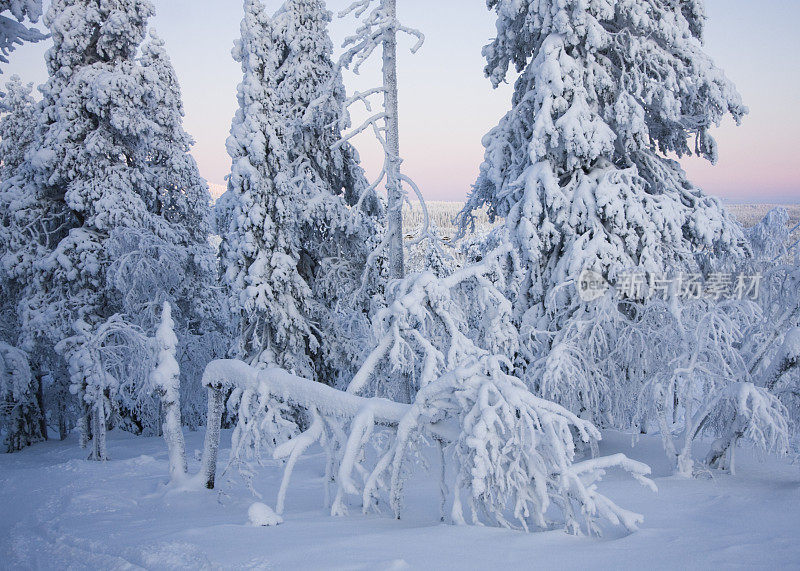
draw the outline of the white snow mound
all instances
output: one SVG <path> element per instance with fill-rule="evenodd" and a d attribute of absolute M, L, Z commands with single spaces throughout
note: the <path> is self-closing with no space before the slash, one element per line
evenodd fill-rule
<path fill-rule="evenodd" d="M 283 523 L 282 517 L 278 515 L 268 506 L 262 503 L 258 502 L 252 504 L 248 510 L 249 524 L 253 526 L 275 526 Z"/>

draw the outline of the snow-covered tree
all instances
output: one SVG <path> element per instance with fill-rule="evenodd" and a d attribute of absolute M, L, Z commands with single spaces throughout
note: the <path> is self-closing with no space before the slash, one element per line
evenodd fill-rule
<path fill-rule="evenodd" d="M 333 48 L 326 29 L 331 16 L 319 0 L 290 0 L 270 19 L 259 2 L 246 2 L 241 37 L 233 53 L 246 75 L 239 89 L 239 107 L 227 146 L 233 160 L 225 218 L 232 220 L 221 249 L 234 303 L 241 311 L 240 354 L 252 362 L 277 364 L 333 384 L 343 368 L 352 368 L 347 341 L 337 329 L 348 321 L 362 322 L 369 311 L 369 298 L 360 290 L 361 278 L 379 271 L 368 255 L 375 247 L 382 207 L 363 175 L 355 150 L 349 144 L 341 144 L 342 106 L 345 96 L 341 78 L 331 59 Z"/>
<path fill-rule="evenodd" d="M 716 200 L 706 197 L 686 180 L 678 164 L 663 157 L 662 153 L 688 154 L 693 151 L 714 162 L 717 148 L 707 130 L 729 113 L 738 122 L 747 111 L 733 85 L 702 51 L 702 3 L 694 1 L 692 11 L 681 3 L 636 1 L 587 3 L 577 0 L 544 2 L 491 0 L 488 5 L 498 13 L 497 38 L 483 50 L 488 62 L 486 73 L 495 86 L 504 80 L 512 63 L 522 75 L 517 79 L 512 109 L 484 140 L 486 155 L 479 178 L 461 220 L 466 227 L 472 210 L 486 204 L 493 215 L 506 218 L 506 228 L 518 244 L 527 281 L 517 303 L 521 312 L 533 309 L 532 319 L 569 306 L 574 294 L 568 289 L 551 296 L 552 291 L 588 268 L 616 280 L 619 272 L 634 267 L 659 273 L 670 263 L 691 264 L 694 250 L 737 250 L 742 233 Z"/>
<path fill-rule="evenodd" d="M 91 362 L 109 342 L 103 332 L 114 318 L 113 338 L 151 330 L 157 321 L 158 304 L 170 299 L 178 310 L 183 334 L 200 335 L 213 330 L 208 317 L 220 310 L 214 292 L 215 260 L 207 239 L 210 229 L 208 190 L 188 152 L 191 141 L 182 129 L 180 91 L 161 42 L 155 37 L 139 52 L 153 8 L 147 0 L 125 0 L 99 3 L 89 0 L 54 0 L 45 18 L 55 43 L 45 56 L 50 77 L 41 89 L 43 98 L 37 109 L 32 138 L 20 171 L 2 188 L 18 205 L 13 211 L 14 229 L 20 245 L 5 262 L 6 273 L 22 285 L 19 310 L 24 347 L 59 344 L 69 338 L 83 338 L 60 345 L 82 404 L 93 416 L 95 438 L 117 417 L 136 432 L 158 424 L 154 398 L 146 389 L 146 376 L 127 377 L 109 373 L 103 364 Z M 209 359 L 220 352 L 207 345 L 201 352 Z M 100 460 L 106 455 L 100 442 L 93 455 Z M 124 314 L 128 329 L 117 323 Z M 203 395 L 195 382 L 199 405 Z M 141 352 L 131 346 L 129 356 Z"/>
<path fill-rule="evenodd" d="M 397 0 L 357 0 L 340 13 L 340 18 L 352 14 L 357 18 L 363 18 L 354 35 L 347 38 L 344 43 L 345 50 L 338 65 L 358 73 L 361 65 L 380 47 L 382 51 L 382 83 L 379 87 L 356 93 L 345 102 L 347 107 L 356 103 L 362 103 L 368 111 L 372 112 L 371 98 L 377 94 L 383 97 L 382 109 L 348 134 L 347 139 L 368 130 L 374 133 L 384 152 L 384 163 L 380 174 L 371 186 L 378 187 L 385 178 L 388 198 L 386 232 L 382 247 L 387 248 L 389 277 L 396 280 L 405 276 L 403 221 L 403 206 L 406 196 L 404 184 L 414 189 L 422 200 L 416 185 L 401 171 L 401 163 L 399 137 L 399 110 L 397 64 L 397 32 L 409 34 L 417 40 L 411 51 L 416 52 L 422 45 L 424 38 L 421 32 L 402 25 L 397 18 Z"/>
<path fill-rule="evenodd" d="M 32 444 L 46 439 L 46 425 L 43 421 L 43 413 L 40 399 L 37 394 L 37 383 L 26 353 L 0 340 L 0 434 L 4 435 L 6 452 L 14 452 Z"/>
<path fill-rule="evenodd" d="M 0 122 L 0 225 L 0 338 L 15 346 L 20 340 L 20 325 L 17 309 L 25 277 L 29 275 L 30 265 L 26 263 L 16 266 L 23 259 L 31 239 L 39 230 L 33 226 L 25 228 L 18 223 L 25 218 L 25 212 L 32 204 L 34 197 L 14 192 L 16 178 L 25 161 L 25 155 L 33 139 L 33 128 L 37 115 L 35 104 L 31 94 L 32 84 L 24 85 L 18 76 L 12 76 L 2 97 L 2 118 Z M 47 436 L 43 394 L 65 396 L 65 380 L 51 375 L 53 362 L 52 349 L 39 346 L 26 346 L 25 360 L 34 365 L 29 372 L 31 385 L 26 389 L 6 392 L 3 406 L 13 413 L 16 428 L 35 427 L 35 431 L 26 437 L 19 434 L 9 440 L 9 448 L 14 449 Z M 60 427 L 64 426 L 64 407 L 56 403 L 52 412 Z M 49 387 L 42 387 L 45 377 L 50 380 Z M 18 402 L 13 400 L 15 394 L 24 399 Z"/>
<path fill-rule="evenodd" d="M 151 30 L 149 40 L 143 44 L 139 60 L 143 82 L 150 87 L 145 102 L 155 127 L 152 137 L 141 150 L 141 164 L 151 194 L 143 197 L 149 212 L 163 219 L 171 229 L 168 239 L 155 233 L 124 227 L 112 231 L 110 248 L 115 258 L 109 279 L 117 291 L 124 296 L 124 312 L 146 331 L 156 328 L 162 303 L 168 300 L 173 310 L 180 349 L 179 358 L 183 375 L 181 404 L 189 424 L 196 427 L 202 422 L 205 405 L 200 379 L 206 363 L 225 354 L 229 323 L 224 289 L 218 286 L 218 262 L 208 239 L 212 232 L 209 190 L 190 152 L 193 141 L 183 128 L 183 106 L 180 88 L 163 41 Z"/>
<path fill-rule="evenodd" d="M 395 282 L 388 294 L 393 302 L 377 313 L 373 320 L 373 334 L 370 345 L 371 350 L 347 386 L 348 392 L 370 396 L 381 396 L 399 402 L 412 402 L 418 391 L 448 372 L 489 355 L 513 355 L 517 348 L 518 336 L 511 319 L 511 306 L 494 282 L 503 280 L 502 269 L 498 261 L 507 251 L 501 250 L 481 263 L 471 265 L 441 279 L 430 272 L 423 272 Z"/>
<path fill-rule="evenodd" d="M 702 435 L 717 437 L 712 452 L 706 460 L 711 467 L 734 470 L 733 454 L 739 440 L 748 439 L 763 450 L 784 453 L 788 450 L 788 429 L 785 409 L 778 399 L 764 388 L 757 386 L 747 368 L 746 353 L 741 352 L 745 333 L 752 329 L 753 324 L 763 323 L 758 306 L 751 301 L 716 301 L 705 299 L 681 302 L 675 299 L 669 302 L 655 301 L 646 304 L 640 316 L 629 327 L 640 329 L 647 343 L 638 358 L 642 360 L 646 377 L 637 400 L 636 426 L 643 429 L 657 428 L 664 443 L 664 447 L 678 474 L 691 477 L 694 468 L 693 443 Z"/>
<path fill-rule="evenodd" d="M 24 163 L 24 157 L 32 139 L 31 125 L 35 122 L 35 110 L 34 101 L 31 95 L 32 84 L 23 85 L 18 76 L 13 76 L 6 86 L 6 91 L 2 98 L 2 117 L 0 121 L 0 179 L 0 306 L 2 313 L 0 320 L 0 337 L 14 341 L 18 335 L 18 321 L 16 317 L 16 308 L 20 285 L 8 271 L 14 264 L 19 252 L 23 251 L 25 243 L 30 238 L 19 231 L 16 219 L 19 213 L 32 198 L 8 191 L 14 188 L 12 181 Z"/>
<path fill-rule="evenodd" d="M 143 398 L 150 395 L 150 384 L 148 379 L 153 367 L 154 358 L 151 341 L 141 329 L 131 324 L 116 313 L 103 322 L 94 326 L 83 319 L 74 323 L 73 334 L 55 345 L 55 350 L 67 360 L 71 382 L 70 391 L 78 396 L 82 409 L 78 421 L 79 435 L 82 447 L 92 444 L 89 459 L 97 461 L 109 460 L 106 441 L 107 428 L 120 416 L 121 410 L 135 415 Z"/>
<path fill-rule="evenodd" d="M 606 523 L 635 530 L 642 517 L 621 508 L 597 490 L 597 482 L 608 469 L 619 468 L 653 489 L 648 467 L 621 454 L 580 461 L 576 442 L 581 441 L 595 448 L 601 434 L 593 425 L 561 407 L 532 395 L 522 382 L 504 372 L 508 365 L 502 358 L 486 355 L 428 383 L 416 396 L 413 404 L 402 404 L 379 398 L 364 398 L 304 379 L 275 368 L 255 369 L 239 361 L 215 361 L 208 365 L 203 379 L 211 394 L 209 402 L 222 404 L 227 394 L 229 410 L 246 412 L 238 415 L 230 460 L 233 464 L 272 457 L 286 460 L 275 511 L 283 513 L 294 465 L 310 446 L 319 443 L 326 453 L 325 496 L 332 515 L 346 515 L 349 495 L 359 497 L 364 513 L 377 509 L 385 498 L 396 518 L 403 516 L 405 482 L 413 468 L 435 469 L 441 495 L 442 520 L 448 517 L 455 524 L 490 525 L 531 530 L 561 526 L 570 533 L 599 534 Z M 213 489 L 222 406 L 211 408 L 201 478 Z M 279 424 L 280 415 L 267 404 L 276 402 L 306 409 L 312 421 L 306 431 L 296 435 Z M 440 456 L 435 467 L 421 461 L 431 448 Z"/>
<path fill-rule="evenodd" d="M 313 369 L 309 355 L 318 349 L 319 341 L 308 320 L 311 309 L 311 291 L 298 270 L 300 254 L 292 202 L 293 188 L 288 168 L 290 164 L 276 98 L 277 72 L 285 46 L 273 32 L 273 24 L 260 0 L 246 0 L 240 39 L 236 41 L 232 56 L 241 64 L 244 77 L 238 88 L 239 107 L 234 118 L 227 147 L 233 162 L 227 190 L 234 196 L 236 204 L 231 227 L 223 237 L 221 252 L 226 279 L 230 288 L 232 308 L 240 313 L 240 331 L 236 354 L 251 363 L 277 363 L 288 369 L 310 376 Z"/>
<path fill-rule="evenodd" d="M 745 356 L 746 368 L 759 386 L 764 387 L 780 398 L 789 411 L 793 436 L 793 448 L 800 447 L 798 436 L 800 425 L 800 364 L 798 358 L 800 347 L 798 332 L 800 328 L 800 242 L 798 236 L 800 225 L 790 225 L 789 214 L 785 208 L 776 208 L 768 213 L 762 221 L 747 232 L 753 251 L 753 258 L 733 265 L 737 270 L 759 278 L 757 302 L 764 317 L 747 331 L 741 350 Z"/>
<path fill-rule="evenodd" d="M 24 26 L 25 21 L 36 23 L 42 14 L 42 0 L 0 0 L 0 63 L 8 63 L 9 54 L 25 42 L 37 42 L 42 40 L 46 37 L 39 30 Z"/>
<path fill-rule="evenodd" d="M 154 388 L 162 403 L 164 417 L 163 432 L 169 452 L 170 475 L 173 481 L 178 480 L 185 476 L 187 470 L 185 446 L 182 429 L 180 399 L 180 369 L 176 356 L 178 340 L 174 330 L 175 324 L 172 318 L 170 302 L 164 302 L 161 318 L 161 322 L 156 333 L 156 366 L 152 373 L 151 378 Z"/>
<path fill-rule="evenodd" d="M 702 50 L 703 3 L 630 0 L 619 2 L 586 2 L 582 0 L 489 0 L 488 7 L 497 13 L 497 38 L 483 49 L 487 61 L 486 74 L 495 86 L 505 80 L 512 65 L 519 73 L 510 111 L 484 139 L 485 160 L 460 222 L 462 230 L 470 228 L 472 211 L 487 205 L 491 216 L 506 218 L 502 233 L 516 245 L 517 257 L 509 259 L 515 320 L 521 331 L 520 373 L 531 386 L 535 383 L 529 364 L 544 357 L 554 359 L 568 349 L 550 352 L 564 340 L 565 324 L 572 316 L 583 312 L 575 285 L 583 270 L 592 270 L 616 285 L 624 271 L 634 269 L 653 274 L 697 268 L 697 253 L 746 252 L 741 230 L 716 199 L 708 198 L 688 181 L 679 166 L 667 154 L 686 155 L 693 152 L 714 162 L 718 151 L 708 130 L 729 114 L 738 122 L 746 111 L 734 86 Z"/>
<path fill-rule="evenodd" d="M 288 0 L 274 17 L 275 34 L 288 46 L 278 72 L 277 98 L 285 125 L 285 137 L 295 186 L 295 205 L 301 242 L 300 273 L 311 289 L 313 299 L 312 316 L 321 343 L 314 362 L 317 378 L 329 384 L 340 384 L 355 374 L 355 363 L 361 358 L 370 316 L 381 303 L 383 258 L 373 255 L 381 243 L 384 209 L 374 187 L 367 182 L 356 151 L 350 144 L 342 141 L 342 129 L 349 125 L 343 110 L 346 96 L 340 72 L 332 60 L 333 45 L 327 30 L 332 16 L 321 0 Z M 349 334 L 342 335 L 342 327 L 349 329 Z"/>

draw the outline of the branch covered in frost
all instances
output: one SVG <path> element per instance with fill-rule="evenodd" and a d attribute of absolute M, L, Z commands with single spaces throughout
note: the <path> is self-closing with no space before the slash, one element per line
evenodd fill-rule
<path fill-rule="evenodd" d="M 279 513 L 284 509 L 293 468 L 300 456 L 314 444 L 322 445 L 328 458 L 325 478 L 328 501 L 333 515 L 347 513 L 346 497 L 360 496 L 364 511 L 375 508 L 377 500 L 385 494 L 396 517 L 400 517 L 403 504 L 403 488 L 408 469 L 431 443 L 443 450 L 442 461 L 453 461 L 455 482 L 442 481 L 440 487 L 451 503 L 451 519 L 456 523 L 467 523 L 463 502 L 467 502 L 470 523 L 523 528 L 548 528 L 548 518 L 561 514 L 560 522 L 569 532 L 578 533 L 582 526 L 590 533 L 599 533 L 603 521 L 633 530 L 642 518 L 621 508 L 597 491 L 595 484 L 609 468 L 623 468 L 650 488 L 649 467 L 619 455 L 576 463 L 576 437 L 592 446 L 601 438 L 597 428 L 557 405 L 532 395 L 521 381 L 504 372 L 508 365 L 503 358 L 486 356 L 458 367 L 423 387 L 409 406 L 378 398 L 365 398 L 342 392 L 276 369 L 257 370 L 237 361 L 215 361 L 208 366 L 203 383 L 218 394 L 232 390 L 234 402 L 243 402 L 238 395 L 247 392 L 263 395 L 262 405 L 273 406 L 271 399 L 303 408 L 310 413 L 311 423 L 306 431 L 274 447 L 274 457 L 287 460 L 277 503 Z M 260 418 L 275 423 L 275 416 L 263 410 Z M 234 444 L 232 462 L 238 461 L 239 448 Z M 449 471 L 442 467 L 441 478 L 446 478 Z M 377 460 L 371 460 L 373 447 L 377 452 Z M 239 425 L 253 421 L 239 418 Z M 272 428 L 261 426 L 267 435 Z"/>

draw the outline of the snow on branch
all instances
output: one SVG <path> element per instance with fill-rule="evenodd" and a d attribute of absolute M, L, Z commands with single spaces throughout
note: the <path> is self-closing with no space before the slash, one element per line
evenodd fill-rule
<path fill-rule="evenodd" d="M 511 306 L 495 282 L 502 273 L 500 265 L 512 246 L 506 243 L 487 255 L 482 263 L 469 266 L 445 278 L 438 278 L 428 271 L 393 283 L 390 293 L 393 302 L 378 313 L 373 321 L 374 344 L 372 350 L 348 386 L 347 391 L 354 394 L 381 394 L 397 400 L 408 400 L 418 390 L 460 364 L 491 354 L 514 354 L 517 333 L 511 323 Z M 482 316 L 478 321 L 473 316 Z"/>
<path fill-rule="evenodd" d="M 595 484 L 608 468 L 620 468 L 651 488 L 649 467 L 620 455 L 576 463 L 576 437 L 587 443 L 596 443 L 601 435 L 595 427 L 559 406 L 532 395 L 520 380 L 503 372 L 509 365 L 501 357 L 486 355 L 448 372 L 422 388 L 409 406 L 380 398 L 363 398 L 275 369 L 258 370 L 238 361 L 214 361 L 207 367 L 203 382 L 211 390 L 210 402 L 219 401 L 220 396 L 230 391 L 229 408 L 247 402 L 247 394 L 259 394 L 267 408 L 260 411 L 258 423 L 270 439 L 274 431 L 267 425 L 277 418 L 268 408 L 274 403 L 304 408 L 312 422 L 305 431 L 281 443 L 270 442 L 274 458 L 287 460 L 277 502 L 277 513 L 283 513 L 294 464 L 312 445 L 319 444 L 326 453 L 326 498 L 333 516 L 347 513 L 347 496 L 360 497 L 364 513 L 377 507 L 379 499 L 387 496 L 394 516 L 400 518 L 403 505 L 403 486 L 411 466 L 431 448 L 441 451 L 442 467 L 440 471 L 443 509 L 449 503 L 451 520 L 458 524 L 490 525 L 524 529 L 546 529 L 554 516 L 570 532 L 600 533 L 602 521 L 634 530 L 642 517 L 623 509 L 597 491 Z M 241 425 L 257 421 L 250 415 L 240 416 L 234 434 L 231 462 L 242 461 Z M 207 446 L 203 462 L 213 488 L 216 452 Z M 219 415 L 210 419 L 209 434 L 218 433 Z M 262 446 L 253 444 L 248 451 L 258 454 Z"/>
<path fill-rule="evenodd" d="M 14 452 L 46 438 L 42 428 L 42 414 L 36 395 L 36 381 L 27 353 L 0 340 L 0 434 L 4 435 L 4 442 L 7 452 Z"/>

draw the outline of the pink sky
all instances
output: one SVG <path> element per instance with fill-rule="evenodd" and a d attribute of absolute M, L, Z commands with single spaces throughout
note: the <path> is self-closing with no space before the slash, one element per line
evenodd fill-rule
<path fill-rule="evenodd" d="M 681 161 L 693 181 L 711 194 L 733 199 L 800 201 L 800 166 L 795 139 L 800 131 L 800 35 L 793 28 L 800 19 L 800 1 L 788 0 L 708 0 L 707 50 L 738 86 L 751 113 L 739 129 L 728 123 L 715 131 L 720 149 L 720 161 L 715 167 L 694 159 Z M 400 17 L 426 34 L 427 43 L 415 57 L 403 52 L 400 58 L 401 146 L 405 171 L 416 180 L 429 200 L 463 200 L 476 177 L 483 154 L 480 138 L 497 123 L 510 106 L 510 85 L 494 91 L 482 74 L 481 48 L 494 35 L 493 21 L 482 0 L 398 0 Z M 186 128 L 198 142 L 193 151 L 203 174 L 210 182 L 222 185 L 231 165 L 224 146 L 236 104 L 235 90 L 242 74 L 229 55 L 242 16 L 240 0 L 152 0 L 158 12 L 153 24 L 166 41 L 182 85 L 186 109 Z M 42 58 L 45 45 L 21 47 L 5 70 L 40 84 L 46 78 Z M 372 87 L 380 76 L 377 61 L 364 69 L 361 77 L 345 77 L 349 89 Z M 366 136 L 356 140 L 366 167 L 373 171 L 378 162 L 378 151 Z M 337 46 L 354 25 L 350 19 L 333 23 L 332 34 Z M 328 0 L 329 7 L 336 12 L 350 0 Z M 277 9 L 281 0 L 264 0 L 270 9 Z"/>

